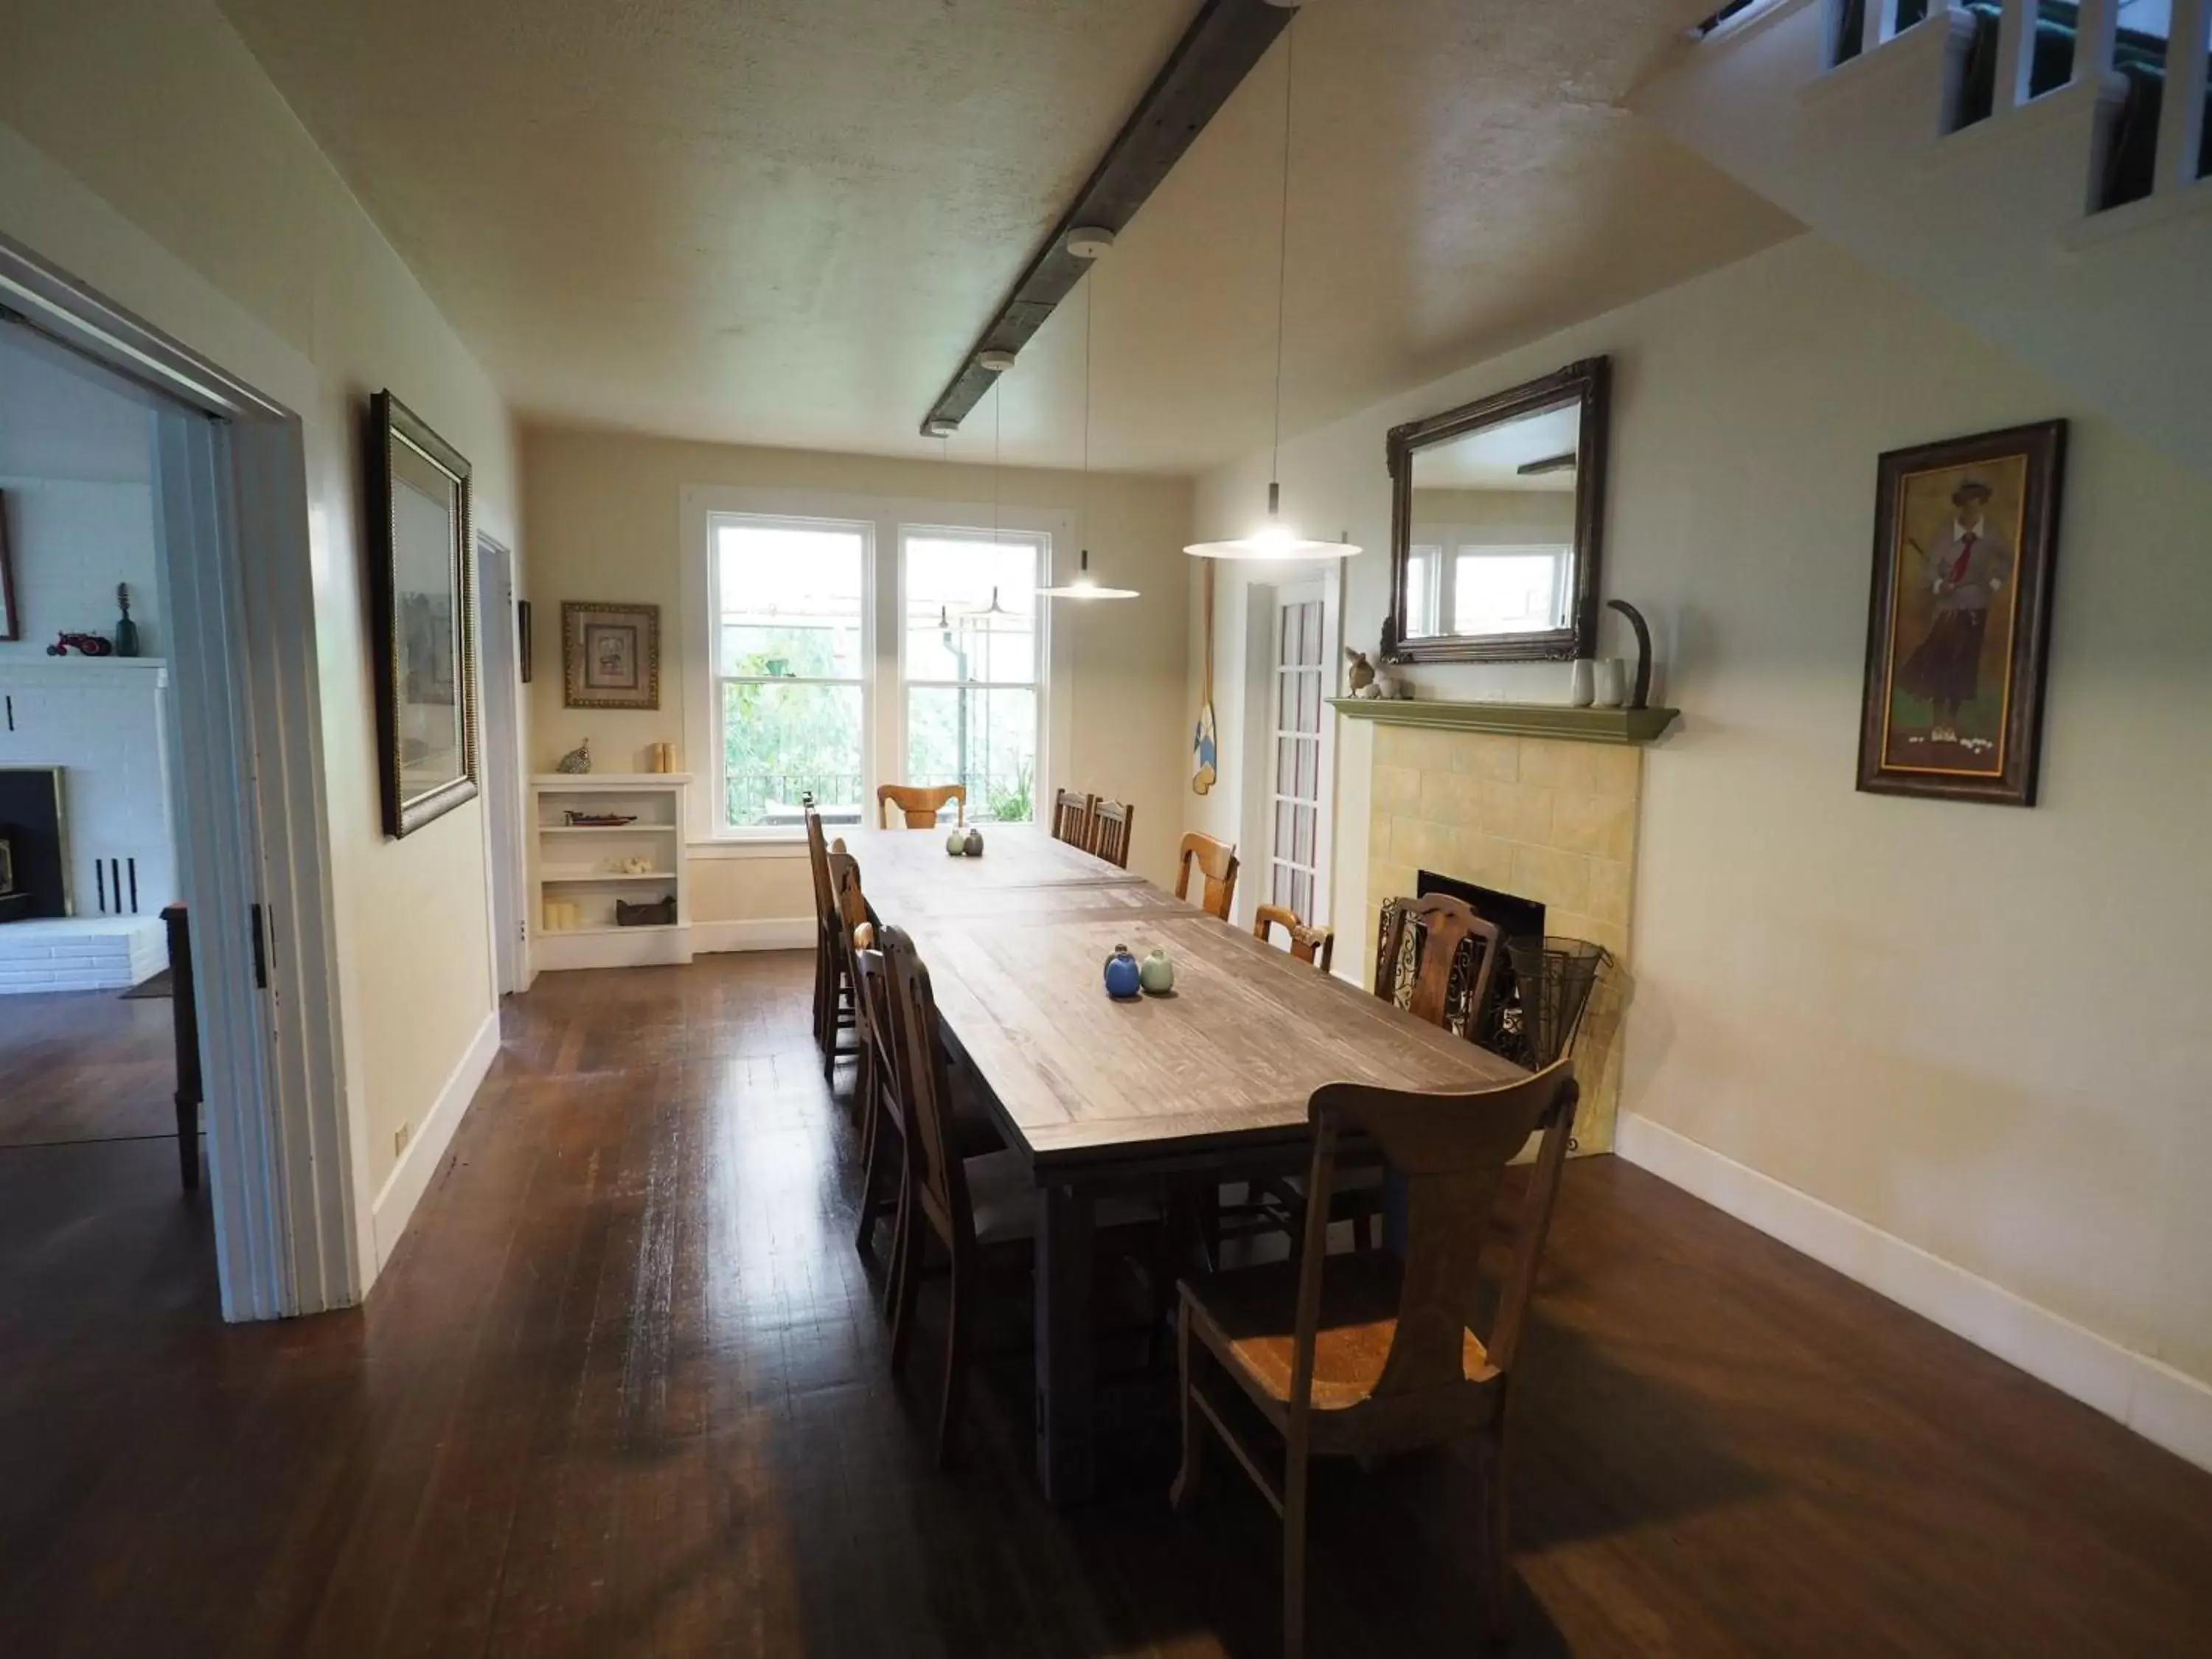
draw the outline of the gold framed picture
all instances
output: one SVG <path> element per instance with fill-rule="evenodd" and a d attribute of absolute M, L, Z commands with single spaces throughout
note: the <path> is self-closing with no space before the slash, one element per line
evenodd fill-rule
<path fill-rule="evenodd" d="M 659 708 L 659 606 L 564 601 L 562 607 L 564 706 L 571 708 L 653 710 Z"/>
<path fill-rule="evenodd" d="M 2066 434 L 2064 421 L 2052 421 L 1887 453 L 1880 458 L 1873 577 L 1857 786 L 1863 791 L 2033 805 L 2035 796 Z"/>

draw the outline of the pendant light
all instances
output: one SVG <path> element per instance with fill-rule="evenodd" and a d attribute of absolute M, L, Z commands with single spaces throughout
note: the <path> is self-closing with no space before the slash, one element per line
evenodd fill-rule
<path fill-rule="evenodd" d="M 1307 539 L 1280 519 L 1279 467 L 1282 399 L 1282 382 L 1292 95 L 1294 88 L 1294 46 L 1297 15 L 1295 12 L 1284 33 L 1285 60 L 1281 172 L 1282 182 L 1279 244 L 1273 426 L 1267 517 L 1262 526 L 1237 538 L 1186 545 L 1187 554 L 1206 558 L 1283 560 L 1350 556 L 1363 550 L 1345 538 L 1332 542 Z"/>
<path fill-rule="evenodd" d="M 1095 278 L 1095 270 L 1084 282 L 1085 320 L 1084 368 L 1084 409 L 1081 498 L 1082 539 L 1087 544 L 1089 527 L 1089 458 L 1091 432 L 1092 290 L 1090 284 Z M 1081 546 L 1078 572 L 1072 582 L 1037 589 L 1041 597 L 1083 600 L 1125 599 L 1140 597 L 1137 590 L 1109 586 L 1097 583 L 1090 574 L 1088 545 Z"/>

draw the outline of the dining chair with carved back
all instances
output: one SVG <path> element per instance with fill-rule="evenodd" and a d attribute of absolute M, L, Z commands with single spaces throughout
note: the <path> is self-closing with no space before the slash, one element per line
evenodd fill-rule
<path fill-rule="evenodd" d="M 1097 797 L 1093 808 L 1091 838 L 1088 850 L 1096 857 L 1126 870 L 1129 858 L 1133 821 L 1133 805 Z"/>
<path fill-rule="evenodd" d="M 851 990 L 854 1028 L 856 1035 L 858 1071 L 854 1106 L 861 1133 L 861 1155 L 865 1162 L 875 1115 L 872 1103 L 889 1082 L 878 1066 L 878 1039 L 870 1026 L 867 1009 L 860 995 L 854 957 L 860 939 L 879 923 L 865 896 L 858 862 L 840 840 L 826 857 L 837 908 L 836 941 L 840 974 Z"/>
<path fill-rule="evenodd" d="M 1266 903 L 1255 909 L 1254 936 L 1264 943 L 1272 942 L 1273 929 L 1280 926 L 1287 938 L 1287 949 L 1291 955 L 1326 973 L 1332 968 L 1334 937 L 1333 929 L 1310 927 L 1302 921 L 1292 908 Z"/>
<path fill-rule="evenodd" d="M 1197 831 L 1184 836 L 1177 856 L 1175 896 L 1179 899 L 1188 899 L 1191 872 L 1194 866 L 1202 878 L 1200 905 L 1207 913 L 1224 921 L 1230 920 L 1240 866 L 1234 846 Z"/>
<path fill-rule="evenodd" d="M 838 901 L 830 861 L 831 854 L 819 813 L 810 804 L 805 812 L 805 826 L 817 920 L 813 1004 L 813 1034 L 823 1055 L 825 1079 L 833 1079 L 836 1060 L 859 1051 L 840 1046 L 839 1032 L 856 1028 L 857 1006 L 848 970 L 847 951 L 839 943 L 840 923 Z"/>
<path fill-rule="evenodd" d="M 956 823 L 964 823 L 965 785 L 957 783 L 937 786 L 912 786 L 887 783 L 878 786 L 877 795 L 878 827 L 925 829 L 936 827 L 942 807 L 951 803 L 956 808 Z M 900 822 L 887 825 L 882 820 L 895 808 Z"/>
<path fill-rule="evenodd" d="M 1061 789 L 1055 793 L 1052 832 L 1055 840 L 1089 851 L 1092 836 L 1092 818 L 1099 799 L 1094 794 Z"/>
<path fill-rule="evenodd" d="M 1413 898 L 1393 897 L 1380 908 L 1374 994 L 1405 1007 L 1419 1018 L 1472 1040 L 1481 1030 L 1503 951 L 1502 931 L 1460 899 L 1439 893 Z"/>
<path fill-rule="evenodd" d="M 1509 1577 L 1504 1468 L 1508 1401 L 1578 1097 L 1569 1060 L 1497 1088 L 1463 1094 L 1425 1094 L 1348 1083 L 1325 1085 L 1309 1101 L 1314 1141 L 1305 1187 L 1315 1196 L 1295 1259 L 1188 1278 L 1181 1285 L 1176 1320 L 1182 1462 L 1170 1494 L 1178 1510 L 1196 1500 L 1208 1431 L 1222 1438 L 1283 1522 L 1283 1632 L 1285 1659 L 1304 1654 L 1309 1463 L 1316 1455 L 1367 1457 L 1476 1437 L 1484 1450 L 1487 1612 L 1492 1637 L 1503 1638 Z M 1406 1177 L 1406 1250 L 1330 1256 L 1326 1216 L 1341 1140 L 1349 1134 L 1371 1139 Z M 1542 1137 L 1520 1201 L 1520 1223 L 1486 1323 L 1478 1265 L 1506 1167 L 1534 1134 Z M 1241 1414 L 1228 1389 L 1238 1391 L 1284 1443 L 1279 1480 L 1231 1423 Z"/>

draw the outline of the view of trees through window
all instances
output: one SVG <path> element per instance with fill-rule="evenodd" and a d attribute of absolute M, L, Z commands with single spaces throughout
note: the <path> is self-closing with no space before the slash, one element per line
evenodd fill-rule
<path fill-rule="evenodd" d="M 716 606 L 715 691 L 720 714 L 721 830 L 784 829 L 799 825 L 810 795 L 833 824 L 873 822 L 866 750 L 872 676 L 863 621 L 872 603 L 868 523 L 728 515 L 713 521 Z M 1036 588 L 1048 565 L 1048 538 L 1029 532 L 903 527 L 899 532 L 903 601 L 903 775 L 892 781 L 965 784 L 970 820 L 1026 822 L 1036 818 L 1041 669 Z"/>
<path fill-rule="evenodd" d="M 1037 589 L 1048 542 L 1041 536 L 1008 532 L 992 537 L 954 531 L 917 530 L 903 532 L 907 780 L 917 783 L 963 782 L 966 787 L 970 819 L 1026 822 L 1036 817 L 1038 689 Z"/>
<path fill-rule="evenodd" d="M 726 520 L 717 524 L 718 675 L 722 716 L 724 824 L 731 828 L 792 826 L 802 822 L 802 802 L 811 793 L 835 822 L 862 822 L 864 770 L 863 616 L 866 526 Z"/>

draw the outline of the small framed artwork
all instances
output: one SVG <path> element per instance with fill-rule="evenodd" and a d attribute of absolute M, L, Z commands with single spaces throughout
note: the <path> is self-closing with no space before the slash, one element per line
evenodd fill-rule
<path fill-rule="evenodd" d="M 564 705 L 570 708 L 659 709 L 659 606 L 567 602 L 562 606 Z"/>
<path fill-rule="evenodd" d="M 2034 805 L 2067 423 L 2056 420 L 1888 453 L 1880 457 L 1874 561 L 1857 787 L 1863 791 L 2030 805 Z"/>
<path fill-rule="evenodd" d="M 375 633 L 372 645 L 379 720 L 380 772 L 386 834 L 407 836 L 477 795 L 475 617 L 472 592 L 471 468 L 469 463 L 387 391 L 374 394 L 368 422 L 370 586 Z"/>
<path fill-rule="evenodd" d="M 532 602 L 526 599 L 517 600 L 517 632 L 519 678 L 521 684 L 532 684 L 533 679 L 533 617 Z"/>

